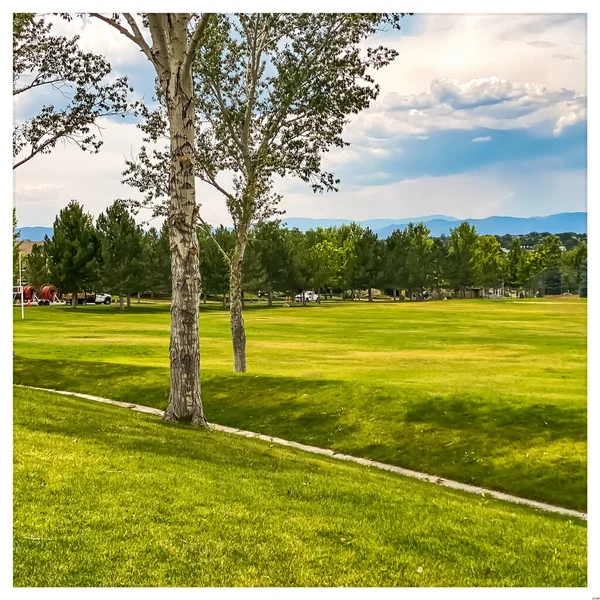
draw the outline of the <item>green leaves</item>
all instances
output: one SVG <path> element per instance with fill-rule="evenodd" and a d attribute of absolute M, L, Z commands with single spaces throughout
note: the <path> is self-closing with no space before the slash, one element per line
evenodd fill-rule
<path fill-rule="evenodd" d="M 100 280 L 104 286 L 114 293 L 130 293 L 144 287 L 146 272 L 146 256 L 144 251 L 143 234 L 141 227 L 137 225 L 125 206 L 124 201 L 116 200 L 104 213 L 100 214 L 97 220 L 97 229 L 101 255 Z"/>
<path fill-rule="evenodd" d="M 43 285 L 50 283 L 50 277 L 48 269 L 48 261 L 44 246 L 41 244 L 33 244 L 31 251 L 27 256 L 25 261 L 26 277 L 27 281 L 39 292 Z"/>
<path fill-rule="evenodd" d="M 52 240 L 45 236 L 45 252 L 49 259 L 49 271 L 51 280 L 61 291 L 74 293 L 88 285 L 93 284 L 97 277 L 99 249 L 99 243 L 93 224 L 91 215 L 84 213 L 82 205 L 73 199 L 65 208 L 61 210 L 54 222 L 54 228 Z"/>
<path fill-rule="evenodd" d="M 126 77 L 115 78 L 111 83 L 105 80 L 111 71 L 111 65 L 101 56 L 81 51 L 78 46 L 79 36 L 67 37 L 54 35 L 51 30 L 52 26 L 43 17 L 16 12 L 13 16 L 13 96 L 30 93 L 40 88 L 55 90 L 58 106 L 51 104 L 44 105 L 36 115 L 16 125 L 13 131 L 13 169 L 17 168 L 37 155 L 50 153 L 59 140 L 67 140 L 76 144 L 84 151 L 97 153 L 103 142 L 91 128 L 98 118 L 124 114 L 136 108 L 128 103 L 128 94 L 131 90 Z"/>

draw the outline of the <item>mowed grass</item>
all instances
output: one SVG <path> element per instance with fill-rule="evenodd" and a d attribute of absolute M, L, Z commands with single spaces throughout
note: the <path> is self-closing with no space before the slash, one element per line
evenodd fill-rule
<path fill-rule="evenodd" d="M 587 302 L 576 298 L 544 301 L 500 301 L 476 300 L 412 303 L 328 302 L 319 306 L 272 308 L 248 304 L 245 316 L 248 339 L 248 374 L 233 374 L 228 314 L 216 305 L 201 305 L 200 325 L 203 398 L 208 420 L 378 460 L 575 509 L 586 509 L 586 390 Z M 168 397 L 169 303 L 133 303 L 130 313 L 121 313 L 113 306 L 27 308 L 24 322 L 14 310 L 14 382 L 77 391 L 164 408 Z"/>
<path fill-rule="evenodd" d="M 166 424 L 156 417 L 65 396 L 14 388 L 14 586 L 586 586 L 586 522 L 458 492 L 379 471 L 223 433 Z"/>

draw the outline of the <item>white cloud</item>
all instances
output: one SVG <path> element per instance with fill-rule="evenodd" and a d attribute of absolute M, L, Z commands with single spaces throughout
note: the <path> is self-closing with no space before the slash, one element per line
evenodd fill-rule
<path fill-rule="evenodd" d="M 359 137 L 360 133 L 383 140 L 392 136 L 403 135 L 421 135 L 437 130 L 467 130 L 482 127 L 490 129 L 519 129 L 549 124 L 548 129 L 555 128 L 559 133 L 567 126 L 585 119 L 585 109 L 586 99 L 573 90 L 563 89 L 549 89 L 545 86 L 534 82 L 514 82 L 494 76 L 463 81 L 446 77 L 434 78 L 429 87 L 429 91 L 418 94 L 403 95 L 393 92 L 389 93 L 356 119 L 352 126 L 360 130 L 353 133 L 354 137 Z"/>
<path fill-rule="evenodd" d="M 587 111 L 585 99 L 578 99 L 565 103 L 566 112 L 559 118 L 553 131 L 554 135 L 560 135 L 566 126 L 568 127 L 587 119 Z"/>
<path fill-rule="evenodd" d="M 309 216 L 315 218 L 344 218 L 360 220 L 378 218 L 400 218 L 433 214 L 451 214 L 458 218 L 482 218 L 493 215 L 540 216 L 566 211 L 586 211 L 586 174 L 584 170 L 569 171 L 552 168 L 536 162 L 532 162 L 520 171 L 512 166 L 501 169 L 486 169 L 471 173 L 436 177 L 424 177 L 385 184 L 366 186 L 355 189 L 343 189 L 338 193 L 315 195 L 308 191 L 285 194 L 281 206 L 288 216 Z"/>
<path fill-rule="evenodd" d="M 463 82 L 493 75 L 511 81 L 535 81 L 549 89 L 571 89 L 582 95 L 586 95 L 586 15 L 493 14 L 483 15 L 447 14 L 406 17 L 406 21 L 414 18 L 414 27 L 409 34 L 400 33 L 396 40 L 391 42 L 386 38 L 385 43 L 393 46 L 399 53 L 398 58 L 389 66 L 375 73 L 382 88 L 382 96 L 390 92 L 406 95 L 420 93 L 428 89 L 432 80 L 446 76 Z M 580 59 L 575 63 L 552 60 L 553 54 L 568 54 Z M 547 41 L 553 47 L 535 47 L 526 42 Z"/>
<path fill-rule="evenodd" d="M 376 162 L 397 152 L 399 139 L 408 134 L 425 141 L 436 129 L 507 129 L 545 125 L 556 134 L 586 118 L 586 18 L 563 15 L 426 15 L 415 17 L 415 26 L 409 35 L 402 33 L 390 43 L 400 54 L 392 64 L 374 74 L 381 87 L 380 98 L 370 111 L 354 116 L 344 135 L 353 145 L 343 149 L 334 149 L 325 156 L 325 167 L 334 171 L 349 163 L 368 160 L 373 165 L 371 182 L 384 181 L 384 167 Z M 427 177 L 382 185 L 345 188 L 338 194 L 313 195 L 304 183 L 291 179 L 277 180 L 276 189 L 284 194 L 282 205 L 290 216 L 383 218 L 432 213 L 454 214 L 460 218 L 505 214 L 529 215 L 581 209 L 585 201 L 585 173 L 562 172 L 559 168 L 536 171 L 536 178 L 489 171 L 440 177 Z M 124 156 L 137 152 L 141 144 L 141 132 L 133 125 L 104 121 L 104 145 L 98 155 L 85 154 L 73 146 L 58 146 L 51 155 L 39 157 L 15 171 L 15 196 L 21 225 L 50 225 L 59 209 L 76 197 L 96 216 L 117 197 L 134 196 L 134 191 L 120 184 Z M 54 17 L 57 33 L 80 33 L 82 49 L 104 54 L 120 76 L 148 61 L 132 42 L 103 23 L 74 18 L 71 24 Z M 198 184 L 197 193 L 204 219 L 212 223 L 231 223 L 221 195 L 207 184 Z"/>
<path fill-rule="evenodd" d="M 52 30 L 55 34 L 70 37 L 75 34 L 80 36 L 79 46 L 82 51 L 95 53 L 106 57 L 113 69 L 124 75 L 123 68 L 145 63 L 147 59 L 138 46 L 111 26 L 94 18 L 85 15 L 81 17 L 73 15 L 72 21 L 68 22 L 55 15 L 46 19 L 54 24 Z M 149 32 L 141 26 L 141 18 L 136 14 L 136 20 L 143 34 L 145 34 L 148 42 L 150 42 Z"/>
<path fill-rule="evenodd" d="M 471 140 L 471 142 L 487 142 L 492 141 L 492 137 L 490 136 L 484 136 L 480 137 L 476 137 Z"/>
<path fill-rule="evenodd" d="M 94 155 L 83 152 L 73 144 L 59 144 L 51 154 L 38 156 L 14 171 L 14 188 L 15 200 L 19 214 L 19 222 L 23 225 L 50 225 L 53 221 L 56 213 L 72 199 L 76 199 L 84 204 L 87 210 L 96 216 L 118 197 L 135 197 L 134 191 L 120 183 L 125 157 L 137 153 L 142 143 L 142 133 L 135 125 L 115 122 L 101 118 L 98 123 L 101 128 L 104 143 L 99 153 Z"/>

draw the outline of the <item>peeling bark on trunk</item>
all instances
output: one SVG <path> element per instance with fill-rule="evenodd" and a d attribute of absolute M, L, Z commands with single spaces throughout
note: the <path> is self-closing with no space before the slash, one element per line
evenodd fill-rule
<path fill-rule="evenodd" d="M 169 233 L 170 237 L 172 285 L 170 353 L 170 388 L 169 403 L 163 419 L 187 422 L 193 425 L 206 425 L 201 399 L 200 378 L 200 354 L 198 325 L 200 284 L 198 239 L 196 233 L 198 209 L 195 196 L 194 157 L 194 100 L 191 74 L 183 72 L 187 48 L 187 19 L 185 14 L 170 13 L 168 17 L 171 23 L 170 50 L 170 67 L 167 80 L 159 73 L 162 85 L 165 91 L 170 130 L 170 152 L 171 156 Z"/>
<path fill-rule="evenodd" d="M 242 287 L 243 271 L 243 261 L 248 238 L 250 224 L 249 219 L 238 224 L 235 248 L 232 256 L 230 272 L 230 321 L 234 359 L 234 372 L 246 372 L 246 338 L 243 315 L 243 291 Z"/>

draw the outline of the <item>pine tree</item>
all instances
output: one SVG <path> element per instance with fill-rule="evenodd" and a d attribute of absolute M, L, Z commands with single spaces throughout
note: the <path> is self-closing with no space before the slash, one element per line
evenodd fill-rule
<path fill-rule="evenodd" d="M 84 213 L 82 205 L 73 199 L 65 208 L 61 210 L 54 222 L 54 228 L 52 240 L 45 236 L 45 251 L 50 260 L 49 265 L 50 278 L 56 286 L 60 289 L 73 294 L 72 308 L 77 308 L 77 292 L 92 284 L 97 278 L 98 266 L 99 244 L 91 215 Z"/>
<path fill-rule="evenodd" d="M 121 310 L 124 310 L 123 299 L 125 293 L 128 298 L 128 306 L 130 296 L 133 291 L 138 291 L 145 270 L 144 259 L 143 233 L 121 200 L 116 200 L 105 212 L 99 215 L 96 226 L 101 252 L 100 279 L 103 285 L 113 292 L 119 292 Z"/>
<path fill-rule="evenodd" d="M 27 279 L 30 285 L 31 284 L 38 293 L 44 285 L 50 283 L 46 254 L 43 244 L 34 244 L 31 251 L 26 257 L 25 266 L 27 274 Z"/>

